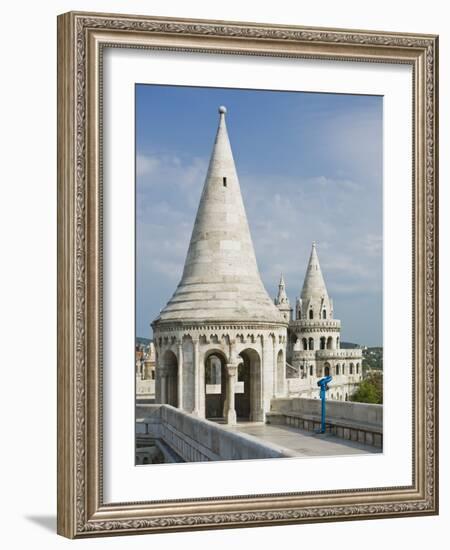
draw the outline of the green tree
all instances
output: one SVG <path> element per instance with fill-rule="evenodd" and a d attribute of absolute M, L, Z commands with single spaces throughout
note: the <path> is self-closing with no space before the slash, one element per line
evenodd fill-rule
<path fill-rule="evenodd" d="M 354 402 L 366 403 L 383 404 L 383 378 L 381 373 L 370 373 L 360 384 L 357 390 L 349 399 Z"/>

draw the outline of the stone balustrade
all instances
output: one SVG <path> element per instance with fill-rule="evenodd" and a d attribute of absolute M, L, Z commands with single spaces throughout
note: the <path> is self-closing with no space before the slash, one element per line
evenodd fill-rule
<path fill-rule="evenodd" d="M 150 405 L 137 407 L 136 416 L 136 434 L 138 439 L 142 440 L 146 437 L 159 440 L 168 447 L 183 461 L 189 462 L 250 459 L 288 457 L 297 455 L 293 452 L 264 441 L 260 441 L 248 435 L 228 430 L 219 424 L 204 419 L 178 409 L 169 405 Z"/>
<path fill-rule="evenodd" d="M 327 401 L 326 410 L 326 427 L 327 431 L 341 438 L 354 441 L 381 448 L 383 444 L 383 405 L 349 402 Z M 267 423 L 281 424 L 311 431 L 319 430 L 321 423 L 321 401 L 318 399 L 296 398 L 288 399 L 273 399 L 271 403 L 271 412 L 266 415 Z"/>
<path fill-rule="evenodd" d="M 325 329 L 339 329 L 341 325 L 341 321 L 337 319 L 330 319 L 326 320 L 320 319 L 312 319 L 314 320 L 306 319 L 298 319 L 290 321 L 290 327 L 294 332 L 296 329 L 301 330 L 310 328 Z"/>
<path fill-rule="evenodd" d="M 356 359 L 362 360 L 362 351 L 359 347 L 354 349 L 320 349 L 316 350 L 316 355 L 317 359 L 342 359 L 349 360 L 353 359 L 358 360 Z"/>
<path fill-rule="evenodd" d="M 142 379 L 137 376 L 136 379 L 136 393 L 137 397 L 155 397 L 155 379 Z"/>

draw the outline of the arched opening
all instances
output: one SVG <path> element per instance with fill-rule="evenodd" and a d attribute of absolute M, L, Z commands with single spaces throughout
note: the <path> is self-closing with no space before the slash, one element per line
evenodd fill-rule
<path fill-rule="evenodd" d="M 216 351 L 212 351 L 206 355 L 205 360 L 205 414 L 206 418 L 223 418 L 226 395 L 227 376 L 226 369 L 226 360 L 223 354 Z"/>
<path fill-rule="evenodd" d="M 339 335 L 336 339 L 336 349 L 340 349 L 340 338 Z"/>
<path fill-rule="evenodd" d="M 338 363 L 336 366 L 336 375 L 337 377 L 340 373 L 340 366 Z"/>
<path fill-rule="evenodd" d="M 345 396 L 345 401 L 348 401 L 348 393 L 346 393 Z"/>
<path fill-rule="evenodd" d="M 310 365 L 309 370 L 310 377 L 311 376 L 313 376 L 313 365 Z"/>
<path fill-rule="evenodd" d="M 345 375 L 345 364 L 343 364 L 342 367 L 342 375 Z"/>
<path fill-rule="evenodd" d="M 283 351 L 279 350 L 277 357 L 277 387 L 276 387 L 278 395 L 282 395 L 284 392 L 285 369 L 285 364 Z"/>
<path fill-rule="evenodd" d="M 309 311 L 309 319 L 312 320 L 313 318 L 313 311 L 311 308 Z"/>
<path fill-rule="evenodd" d="M 322 313 L 322 318 L 325 319 L 327 318 L 327 314 L 325 308 Z"/>
<path fill-rule="evenodd" d="M 308 342 L 306 338 L 302 338 L 302 340 L 303 350 L 307 350 L 308 348 Z"/>
<path fill-rule="evenodd" d="M 314 340 L 311 336 L 308 341 L 308 344 L 309 350 L 314 350 Z"/>
<path fill-rule="evenodd" d="M 166 403 L 175 407 L 178 406 L 178 361 L 176 356 L 171 350 L 166 350 L 163 356 L 163 362 L 164 372 L 161 383 L 161 399 L 162 403 Z"/>
<path fill-rule="evenodd" d="M 324 370 L 324 376 L 330 376 L 330 365 L 327 361 L 327 363 L 325 363 Z"/>
<path fill-rule="evenodd" d="M 333 349 L 333 339 L 330 335 L 327 340 L 327 349 L 329 350 Z"/>
<path fill-rule="evenodd" d="M 220 357 L 213 354 L 211 354 L 208 358 L 205 365 L 205 380 L 208 385 L 212 385 L 219 386 L 221 385 L 222 376 L 221 367 L 222 366 Z"/>
<path fill-rule="evenodd" d="M 246 349 L 239 354 L 242 360 L 238 367 L 238 371 L 237 382 L 235 390 L 235 405 L 236 415 L 238 419 L 254 421 L 259 421 L 263 419 L 261 395 L 261 363 L 259 353 L 252 349 Z"/>
<path fill-rule="evenodd" d="M 320 349 L 323 350 L 326 348 L 326 339 L 325 337 L 321 337 L 320 340 Z"/>
<path fill-rule="evenodd" d="M 351 375 L 353 374 L 354 364 L 352 363 L 350 363 L 349 370 L 349 374 Z"/>
<path fill-rule="evenodd" d="M 359 363 L 356 363 L 356 374 L 359 374 L 359 365 L 360 367 Z"/>

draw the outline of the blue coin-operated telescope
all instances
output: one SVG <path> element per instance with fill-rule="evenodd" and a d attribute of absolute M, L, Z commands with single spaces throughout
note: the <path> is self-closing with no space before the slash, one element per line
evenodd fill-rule
<path fill-rule="evenodd" d="M 317 384 L 320 388 L 321 410 L 321 428 L 317 433 L 326 433 L 326 425 L 325 421 L 326 413 L 326 392 L 329 388 L 328 389 L 328 385 L 332 380 L 332 376 L 326 376 L 318 381 Z"/>

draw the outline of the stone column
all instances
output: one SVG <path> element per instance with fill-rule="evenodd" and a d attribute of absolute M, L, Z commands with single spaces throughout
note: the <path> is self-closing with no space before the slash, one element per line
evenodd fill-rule
<path fill-rule="evenodd" d="M 258 422 L 264 421 L 265 416 L 264 413 L 264 408 L 267 394 L 265 387 L 266 382 L 265 381 L 266 374 L 269 375 L 266 371 L 266 365 L 271 363 L 266 356 L 269 350 L 269 346 L 265 342 L 264 336 L 261 336 L 260 345 L 261 343 L 261 354 L 259 364 L 259 386 L 255 406 L 252 412 L 252 420 Z M 257 373 L 258 362 L 255 358 L 255 364 L 254 371 Z M 270 390 L 268 396 L 270 401 Z"/>
<path fill-rule="evenodd" d="M 229 363 L 226 365 L 227 377 L 227 392 L 226 409 L 225 420 L 228 425 L 232 425 L 236 424 L 237 420 L 235 406 L 235 386 L 237 374 L 238 365 L 234 363 Z"/>
<path fill-rule="evenodd" d="M 161 370 L 161 403 L 166 405 L 167 401 L 167 374 L 165 370 Z"/>
<path fill-rule="evenodd" d="M 177 378 L 178 386 L 178 408 L 181 409 L 183 408 L 183 350 L 182 343 L 181 339 L 178 343 L 178 374 Z"/>
<path fill-rule="evenodd" d="M 199 353 L 199 339 L 193 339 L 194 349 L 194 409 L 193 413 L 199 415 L 199 380 L 200 376 Z"/>
<path fill-rule="evenodd" d="M 199 391 L 199 415 L 202 419 L 206 417 L 206 403 L 205 372 L 205 355 L 200 348 L 198 361 L 199 367 L 198 385 Z"/>
<path fill-rule="evenodd" d="M 286 394 L 286 347 L 285 344 L 283 348 L 282 359 L 281 380 L 279 384 L 277 379 L 277 386 L 279 386 L 280 390 L 280 396 L 285 398 Z M 278 364 L 278 360 L 277 360 L 277 377 L 278 375 Z M 282 341 L 283 345 L 284 344 L 286 343 Z M 278 359 L 278 355 L 277 353 L 277 359 Z"/>
<path fill-rule="evenodd" d="M 276 349 L 277 351 L 276 341 L 277 335 L 274 335 L 272 340 L 273 342 L 273 390 L 272 394 L 275 399 L 277 395 L 277 354 Z"/>
<path fill-rule="evenodd" d="M 221 384 L 225 384 L 225 397 L 223 405 L 223 412 L 222 410 L 223 417 L 226 421 L 227 417 L 228 405 L 229 398 L 228 383 L 228 370 L 226 364 L 225 367 L 225 374 L 226 378 L 225 380 L 221 380 Z"/>

